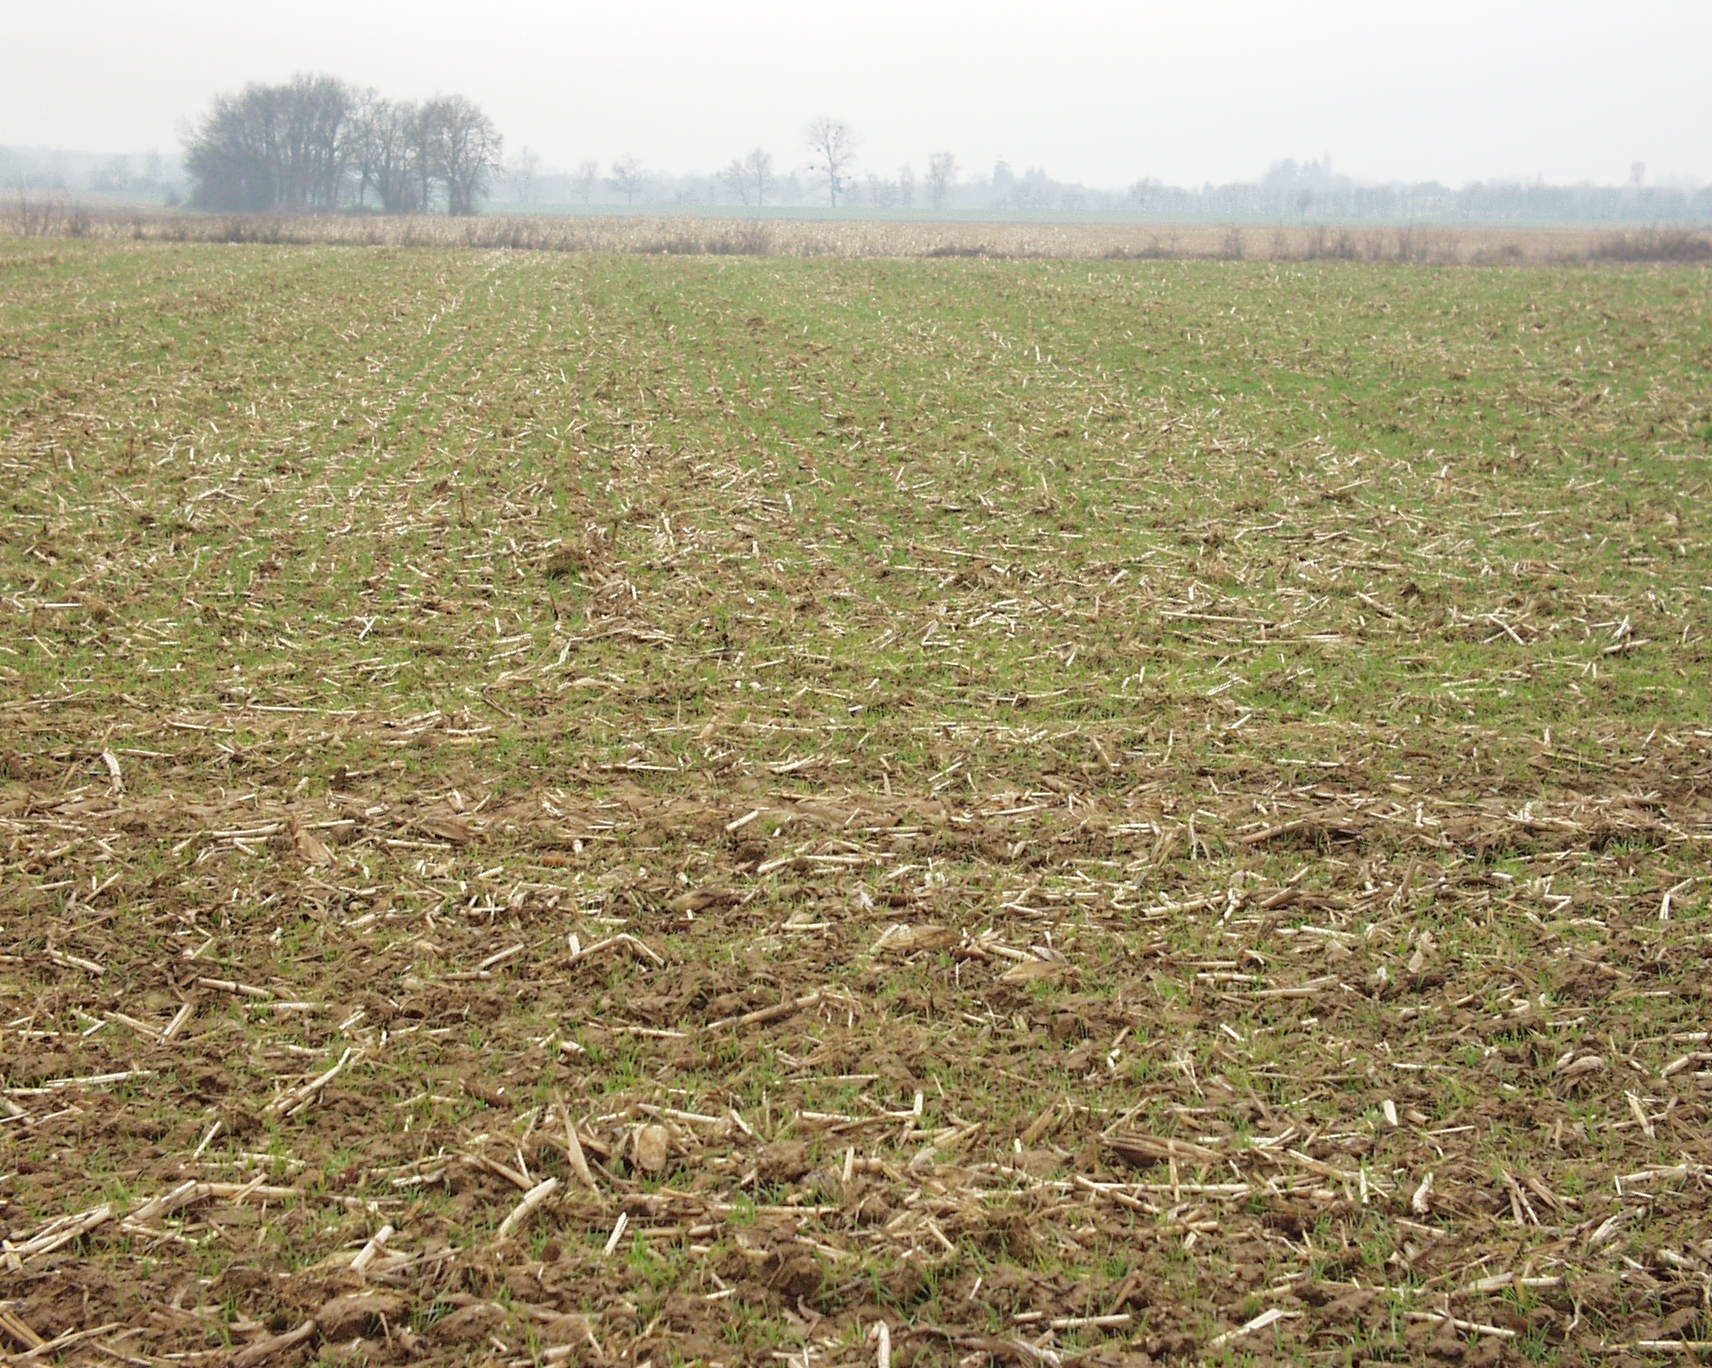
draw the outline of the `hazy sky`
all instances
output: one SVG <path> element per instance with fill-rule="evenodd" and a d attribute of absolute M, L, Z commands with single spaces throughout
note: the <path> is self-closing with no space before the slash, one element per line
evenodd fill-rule
<path fill-rule="evenodd" d="M 1123 186 L 1145 175 L 1180 184 L 1257 178 L 1274 160 L 1331 157 L 1337 169 L 1364 179 L 1438 179 L 1452 184 L 1497 176 L 1621 182 L 1639 160 L 1654 180 L 1674 174 L 1712 182 L 1712 0 L 1170 0 L 635 0 L 397 0 L 284 0 L 250 5 L 192 0 L 7 0 L 0 26 L 0 145 L 46 145 L 109 153 L 177 150 L 184 120 L 203 111 L 216 92 L 315 70 L 403 97 L 463 92 L 495 118 L 511 155 L 527 145 L 558 168 L 635 153 L 652 170 L 712 170 L 759 144 L 786 170 L 806 163 L 801 127 L 819 112 L 845 119 L 858 134 L 859 168 L 889 175 L 908 160 L 920 174 L 931 151 L 954 151 L 965 174 L 987 172 L 996 158 L 1095 185 Z"/>

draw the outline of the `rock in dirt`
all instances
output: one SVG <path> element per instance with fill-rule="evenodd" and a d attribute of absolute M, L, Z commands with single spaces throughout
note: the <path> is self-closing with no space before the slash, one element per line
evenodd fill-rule
<path fill-rule="evenodd" d="M 771 1183 L 796 1181 L 813 1168 L 812 1149 L 807 1143 L 798 1141 L 775 1141 L 763 1147 L 756 1159 L 757 1174 L 763 1181 Z"/>
<path fill-rule="evenodd" d="M 322 1306 L 315 1316 L 316 1325 L 323 1337 L 329 1340 L 340 1340 L 382 1331 L 382 1323 L 397 1320 L 405 1310 L 405 1302 L 402 1297 L 389 1292 L 365 1291 L 335 1297 Z"/>
<path fill-rule="evenodd" d="M 641 1126 L 635 1133 L 632 1144 L 633 1159 L 637 1167 L 647 1173 L 656 1174 L 664 1171 L 670 1159 L 670 1132 L 658 1123 Z"/>
<path fill-rule="evenodd" d="M 430 1333 L 433 1340 L 441 1344 L 483 1344 L 490 1336 L 499 1332 L 511 1318 L 504 1308 L 492 1302 L 481 1302 L 459 1308 L 435 1323 Z"/>

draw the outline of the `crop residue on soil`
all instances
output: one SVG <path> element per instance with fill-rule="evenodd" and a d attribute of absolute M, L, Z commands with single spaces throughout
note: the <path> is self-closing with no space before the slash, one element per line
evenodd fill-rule
<path fill-rule="evenodd" d="M 38 1360 L 281 1363 L 337 1358 L 585 1362 L 1684 1361 L 1712 1342 L 1712 1041 L 1707 983 L 1712 785 L 1706 284 L 1702 272 L 1407 271 L 1348 265 L 653 260 L 479 253 L 0 243 L 0 1224 L 0 1347 Z"/>

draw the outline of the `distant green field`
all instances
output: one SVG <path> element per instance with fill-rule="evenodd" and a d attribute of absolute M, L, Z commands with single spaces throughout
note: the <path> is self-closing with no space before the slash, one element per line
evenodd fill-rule
<path fill-rule="evenodd" d="M 1712 277 L 1703 269 L 1405 268 L 1348 264 L 724 258 L 0 240 L 0 1233 L 0 1343 L 303 1357 L 353 1340 L 375 1360 L 493 1354 L 501 1361 L 792 1361 L 1038 1362 L 1670 1359 L 1707 1340 L 1712 784 Z"/>

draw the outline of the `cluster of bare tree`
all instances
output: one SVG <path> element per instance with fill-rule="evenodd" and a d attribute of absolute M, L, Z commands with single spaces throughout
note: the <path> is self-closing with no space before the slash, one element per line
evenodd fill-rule
<path fill-rule="evenodd" d="M 952 152 L 935 152 L 929 157 L 925 179 L 920 182 L 912 165 L 902 164 L 891 177 L 869 171 L 858 178 L 854 173 L 857 139 L 848 124 L 825 116 L 811 121 L 803 134 L 812 157 L 806 166 L 780 168 L 772 152 L 758 145 L 713 174 L 673 175 L 648 168 L 632 153 L 612 161 L 604 177 L 596 161 L 584 161 L 572 172 L 543 170 L 540 157 L 526 147 L 500 172 L 500 195 L 525 205 L 541 197 L 590 206 L 602 186 L 627 207 L 650 201 L 678 206 L 723 203 L 753 208 L 802 203 L 819 197 L 831 206 L 861 204 L 881 210 L 913 208 L 926 201 L 936 210 L 946 208 L 957 185 L 958 163 Z"/>
<path fill-rule="evenodd" d="M 719 179 L 736 197 L 739 205 L 764 207 L 775 184 L 772 154 L 757 146 L 742 158 L 735 158 L 719 173 Z"/>
<path fill-rule="evenodd" d="M 856 158 L 857 137 L 847 123 L 829 116 L 817 116 L 805 127 L 804 138 L 811 156 L 809 171 L 824 184 L 829 206 L 837 207 L 841 195 L 848 195 L 856 187 L 850 173 Z M 720 182 L 735 194 L 740 205 L 764 206 L 775 183 L 772 155 L 758 147 L 743 158 L 733 160 L 719 175 Z M 915 171 L 906 164 L 891 179 L 870 171 L 862 182 L 869 204 L 874 208 L 914 207 L 916 184 Z M 956 174 L 956 158 L 949 152 L 939 152 L 930 157 L 927 184 L 933 208 L 941 208 Z"/>
<path fill-rule="evenodd" d="M 193 184 L 191 203 L 201 208 L 242 212 L 326 212 L 371 205 L 386 213 L 474 213 L 500 163 L 502 140 L 490 119 L 465 96 L 442 96 L 420 103 L 390 100 L 330 77 L 305 75 L 279 85 L 252 84 L 236 95 L 222 95 L 185 141 L 185 166 Z"/>

